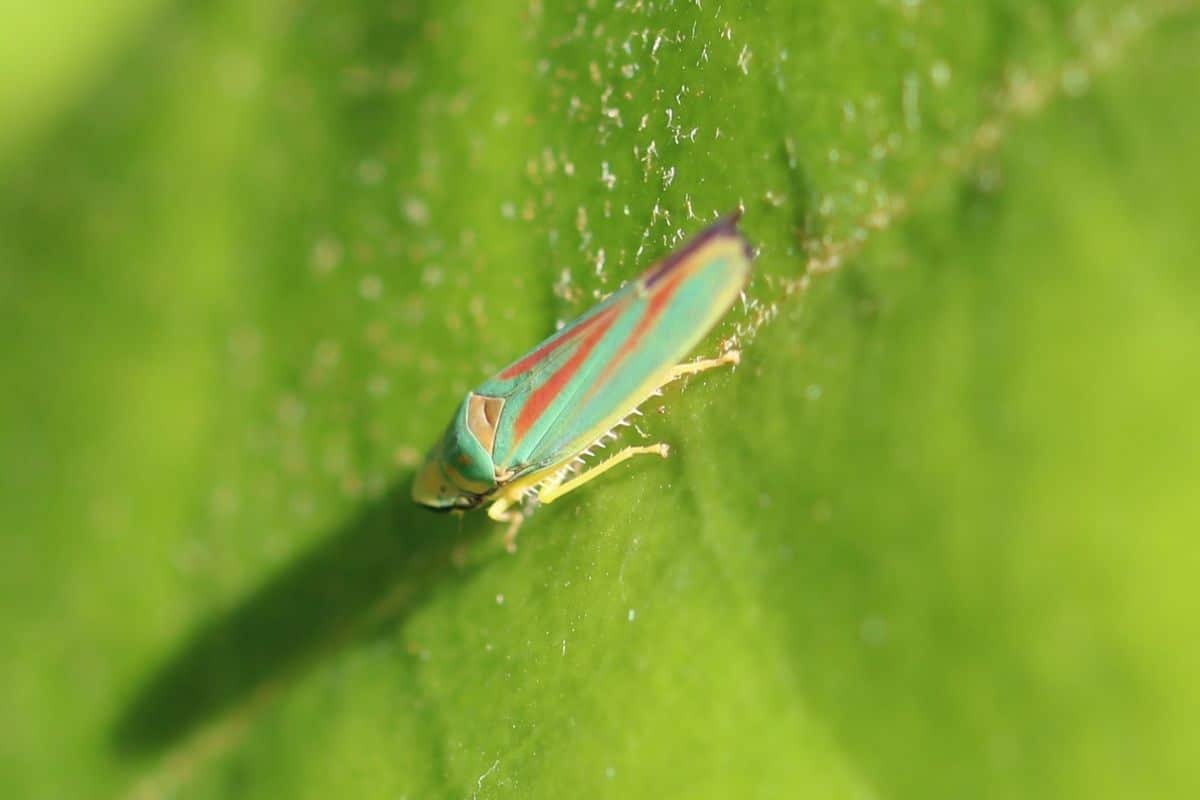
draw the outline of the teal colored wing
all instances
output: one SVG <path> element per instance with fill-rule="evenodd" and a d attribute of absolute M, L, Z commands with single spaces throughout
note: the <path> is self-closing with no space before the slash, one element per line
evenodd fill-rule
<path fill-rule="evenodd" d="M 736 226 L 736 218 L 726 218 L 708 228 L 683 247 L 552 336 L 474 391 L 477 395 L 501 398 L 505 401 L 496 423 L 492 457 L 497 470 L 511 479 L 566 461 L 592 444 L 629 413 L 663 382 L 674 366 L 689 353 L 735 301 L 749 274 L 751 251 Z"/>

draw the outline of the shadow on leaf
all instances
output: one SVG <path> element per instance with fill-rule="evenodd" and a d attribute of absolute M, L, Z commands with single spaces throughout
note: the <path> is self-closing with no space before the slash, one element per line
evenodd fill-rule
<path fill-rule="evenodd" d="M 226 614 L 203 625 L 137 692 L 111 730 L 112 745 L 126 754 L 162 751 L 204 724 L 248 702 L 274 693 L 284 682 L 356 640 L 376 635 L 382 626 L 399 625 L 428 599 L 439 583 L 460 576 L 471 566 L 456 566 L 455 552 L 491 528 L 486 520 L 474 515 L 463 520 L 432 514 L 413 505 L 406 496 L 407 478 L 396 483 L 406 490 L 395 490 L 365 509 Z M 489 548 L 478 548 L 475 559 L 491 556 Z"/>

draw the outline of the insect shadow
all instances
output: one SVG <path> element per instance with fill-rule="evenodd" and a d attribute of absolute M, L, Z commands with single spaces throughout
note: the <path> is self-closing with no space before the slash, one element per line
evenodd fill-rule
<path fill-rule="evenodd" d="M 490 528 L 482 518 L 435 515 L 413 506 L 407 496 L 408 475 L 384 498 L 365 508 L 228 612 L 202 624 L 133 696 L 110 730 L 111 745 L 122 754 L 152 753 L 168 748 L 204 724 L 274 690 L 344 647 L 400 624 L 429 599 L 438 586 L 472 571 L 472 566 L 455 566 L 455 553 Z"/>

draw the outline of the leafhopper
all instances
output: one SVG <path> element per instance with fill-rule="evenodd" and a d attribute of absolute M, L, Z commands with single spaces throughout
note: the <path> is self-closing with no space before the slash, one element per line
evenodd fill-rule
<path fill-rule="evenodd" d="M 737 227 L 738 214 L 717 221 L 683 246 L 467 394 L 415 478 L 411 492 L 415 502 L 436 510 L 467 510 L 487 504 L 490 518 L 509 524 L 505 542 L 512 551 L 517 530 L 525 517 L 521 501 L 529 496 L 539 504 L 551 503 L 632 457 L 643 454 L 668 455 L 667 443 L 627 447 L 590 467 L 587 460 L 593 449 L 616 437 L 613 431 L 663 386 L 682 377 L 740 361 L 736 348 L 715 357 L 680 363 L 737 299 L 749 276 L 753 251 Z"/>

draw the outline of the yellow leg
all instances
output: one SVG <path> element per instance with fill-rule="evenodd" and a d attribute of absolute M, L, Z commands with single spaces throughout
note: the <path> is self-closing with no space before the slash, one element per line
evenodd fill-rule
<path fill-rule="evenodd" d="M 489 518 L 495 521 L 509 523 L 504 538 L 505 549 L 510 553 L 516 553 L 516 540 L 520 527 L 524 520 L 524 514 L 519 510 L 510 508 L 515 499 L 505 496 L 501 496 L 490 505 L 487 511 Z"/>
<path fill-rule="evenodd" d="M 565 481 L 545 483 L 538 494 L 539 503 L 548 504 L 580 487 L 631 457 L 642 454 L 656 454 L 666 459 L 669 453 L 669 446 L 663 442 L 655 445 L 627 447 L 591 468 Z M 516 540 L 518 532 L 525 518 L 523 513 L 512 506 L 520 500 L 520 494 L 513 496 L 501 495 L 488 508 L 488 516 L 495 521 L 507 523 L 508 527 L 504 537 L 505 548 L 510 552 L 516 552 Z M 670 372 L 662 385 L 666 385 L 683 377 L 727 365 L 737 365 L 740 361 L 740 351 L 730 350 L 718 357 L 702 359 L 677 365 Z"/>
<path fill-rule="evenodd" d="M 663 442 L 655 445 L 643 446 L 631 446 L 620 451 L 593 467 L 573 477 L 565 482 L 543 488 L 538 495 L 539 503 L 548 504 L 583 485 L 624 461 L 639 454 L 656 454 L 666 459 L 669 453 L 669 446 Z"/>
<path fill-rule="evenodd" d="M 701 359 L 676 365 L 669 374 L 663 385 L 667 384 L 685 376 L 705 371 L 727 365 L 735 365 L 740 363 L 740 350 L 730 350 L 718 357 Z"/>

